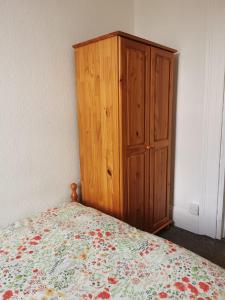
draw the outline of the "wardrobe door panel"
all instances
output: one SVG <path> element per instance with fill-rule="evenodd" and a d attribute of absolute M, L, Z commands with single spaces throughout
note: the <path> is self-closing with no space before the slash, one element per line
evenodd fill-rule
<path fill-rule="evenodd" d="M 131 48 L 127 48 L 127 53 L 127 89 L 126 107 L 127 113 L 127 146 L 135 145 L 139 145 L 145 143 L 145 66 L 145 53 L 146 52 Z"/>
<path fill-rule="evenodd" d="M 156 231 L 166 224 L 170 222 L 170 217 L 169 213 L 170 205 L 170 184 L 171 162 L 171 126 L 172 108 L 173 76 L 173 55 L 167 51 L 153 47 L 151 47 L 151 93 L 150 116 L 150 143 L 152 148 L 150 157 L 150 191 L 152 203 L 152 232 Z"/>
<path fill-rule="evenodd" d="M 127 174 L 128 178 L 127 191 L 127 205 L 126 209 L 127 213 L 127 219 L 126 217 L 128 223 L 139 228 L 143 228 L 144 209 L 143 200 L 145 197 L 145 185 L 144 181 L 145 173 L 145 154 L 144 153 L 135 155 L 128 157 L 127 162 Z"/>
<path fill-rule="evenodd" d="M 120 59 L 121 91 L 122 114 L 121 116 L 122 120 L 123 168 L 123 177 L 125 220 L 134 226 L 144 229 L 145 221 L 145 202 L 149 200 L 149 151 L 147 148 L 150 142 L 149 101 L 149 87 L 150 65 L 150 47 L 121 37 L 120 42 Z"/>
<path fill-rule="evenodd" d="M 168 210 L 168 205 L 167 201 L 165 201 L 167 198 L 167 189 L 168 157 L 168 148 L 166 147 L 164 148 L 160 148 L 155 150 L 154 155 L 154 197 L 153 218 L 153 223 L 155 226 L 165 220 L 165 221 L 169 219 L 167 214 Z"/>
<path fill-rule="evenodd" d="M 170 85 L 170 58 L 158 55 L 157 54 L 155 62 L 155 72 L 155 76 L 154 80 L 155 80 L 154 86 L 155 90 L 154 107 L 154 140 L 157 141 L 168 139 L 169 123 L 169 107 L 170 101 L 169 97 Z"/>

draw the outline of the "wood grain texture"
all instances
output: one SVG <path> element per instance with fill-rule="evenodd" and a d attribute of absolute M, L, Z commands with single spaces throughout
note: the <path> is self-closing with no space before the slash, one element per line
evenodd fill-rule
<path fill-rule="evenodd" d="M 127 158 L 127 192 L 126 215 L 126 221 L 130 224 L 140 229 L 144 229 L 144 218 L 145 208 L 144 204 L 145 198 L 145 165 L 146 161 L 144 152 L 140 154 L 132 155 Z"/>
<path fill-rule="evenodd" d="M 119 33 L 106 36 L 83 43 L 76 47 L 76 72 L 80 150 L 81 178 L 81 194 L 83 203 L 124 220 L 132 225 L 150 232 L 156 232 L 167 226 L 172 222 L 169 212 L 170 203 L 171 157 L 171 132 L 173 89 L 173 66 L 174 56 L 172 52 L 159 48 L 128 35 Z"/>
<path fill-rule="evenodd" d="M 144 144 L 145 142 L 145 71 L 146 67 L 145 52 L 132 47 L 127 47 L 126 52 L 126 61 L 127 67 L 126 71 L 127 89 L 126 105 L 127 123 L 127 144 L 128 146 Z"/>
<path fill-rule="evenodd" d="M 106 39 L 116 36 L 124 37 L 125 38 L 135 42 L 139 42 L 146 45 L 153 46 L 158 48 L 163 49 L 167 51 L 172 53 L 176 53 L 177 51 L 177 50 L 160 44 L 153 42 L 143 38 L 120 31 L 116 31 L 111 33 L 110 33 L 96 37 L 80 43 L 73 45 L 73 48 L 77 48 L 82 47 L 91 43 L 93 43 Z"/>
<path fill-rule="evenodd" d="M 170 53 L 164 50 L 152 47 L 151 48 L 151 85 L 150 124 L 151 122 L 150 131 L 150 143 L 152 147 L 150 158 L 150 173 L 151 181 L 150 179 L 151 208 L 152 230 L 156 232 L 158 228 L 162 228 L 163 224 L 167 224 L 171 217 L 169 214 L 171 189 L 170 185 L 171 173 L 171 136 L 172 114 L 173 90 L 173 74 L 174 56 Z"/>
<path fill-rule="evenodd" d="M 77 188 L 77 184 L 76 183 L 72 183 L 71 185 L 71 189 L 72 193 L 71 194 L 71 198 L 72 202 L 77 202 L 78 201 Z"/>
<path fill-rule="evenodd" d="M 150 141 L 149 136 L 149 94 L 150 66 L 150 49 L 147 45 L 124 38 L 120 38 L 120 67 L 121 85 L 122 123 L 122 129 L 123 165 L 121 166 L 123 170 L 123 190 L 124 212 L 125 220 L 136 227 L 144 229 L 145 211 L 145 203 L 149 201 L 149 152 L 146 148 Z"/>
<path fill-rule="evenodd" d="M 154 201 L 153 210 L 153 227 L 156 227 L 163 222 L 164 223 L 168 221 L 168 206 L 169 204 L 167 200 L 167 185 L 168 163 L 168 147 L 164 147 L 166 148 L 159 148 L 154 151 L 154 165 L 151 167 L 154 167 L 154 179 L 153 183 L 154 187 L 154 193 L 153 197 Z"/>
<path fill-rule="evenodd" d="M 92 43 L 80 48 L 76 48 L 76 70 L 77 88 L 78 110 L 79 133 L 80 141 L 80 159 L 81 175 L 82 197 L 83 203 L 91 206 L 118 217 L 121 217 L 122 205 L 120 198 L 120 188 L 118 181 L 120 177 L 119 166 L 120 147 L 119 134 L 119 125 L 118 86 L 119 82 L 118 77 L 118 50 L 117 37 L 103 40 L 96 43 Z"/>

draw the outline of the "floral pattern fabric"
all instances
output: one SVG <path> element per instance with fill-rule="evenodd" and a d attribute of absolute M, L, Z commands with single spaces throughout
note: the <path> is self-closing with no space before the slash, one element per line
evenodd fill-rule
<path fill-rule="evenodd" d="M 93 299 L 122 299 L 126 300 L 159 299 L 172 299 L 221 300 L 225 299 L 225 270 L 187 250 L 157 236 L 141 231 L 105 214 L 77 203 L 70 203 L 58 208 L 50 209 L 40 215 L 13 224 L 0 231 L 0 299 L 9 300 L 29 299 L 34 300 L 82 299 L 86 300 Z"/>

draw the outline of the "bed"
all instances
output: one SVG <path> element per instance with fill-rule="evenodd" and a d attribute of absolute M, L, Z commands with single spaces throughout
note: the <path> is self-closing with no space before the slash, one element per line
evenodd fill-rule
<path fill-rule="evenodd" d="M 72 202 L 50 209 L 36 216 L 14 223 L 0 231 L 0 299 L 6 300 L 31 299 L 53 300 L 62 299 L 141 299 L 195 299 L 202 300 L 225 299 L 225 270 L 195 254 L 168 241 L 151 234 L 138 230 L 125 223 L 91 208 L 86 207 L 78 203 Z"/>

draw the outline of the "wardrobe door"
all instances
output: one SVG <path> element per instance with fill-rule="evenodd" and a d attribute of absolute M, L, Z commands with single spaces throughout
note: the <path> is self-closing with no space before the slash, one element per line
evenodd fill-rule
<path fill-rule="evenodd" d="M 123 160 L 123 177 L 124 199 L 124 212 L 125 220 L 130 224 L 136 227 L 144 229 L 145 221 L 145 203 L 149 199 L 149 150 L 150 136 L 149 107 L 150 53 L 150 47 L 138 42 L 135 42 L 121 37 L 120 44 L 120 55 L 121 81 L 122 126 Z"/>
<path fill-rule="evenodd" d="M 170 223 L 169 209 L 170 203 L 170 196 L 171 148 L 171 128 L 172 106 L 173 78 L 173 55 L 167 51 L 153 47 L 151 47 L 151 88 L 150 115 L 150 142 L 151 146 L 150 155 L 150 184 L 151 208 L 152 232 L 156 231 L 166 225 Z"/>

